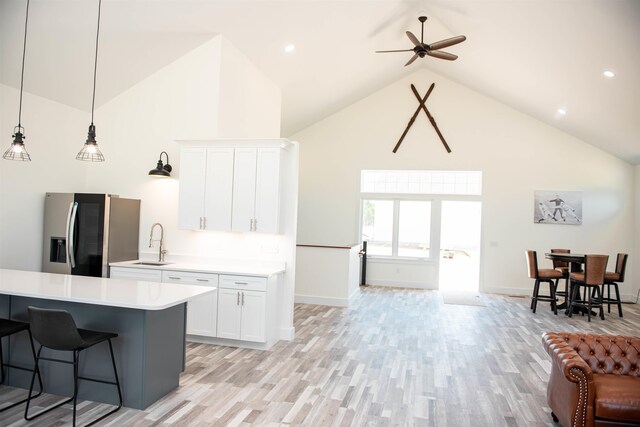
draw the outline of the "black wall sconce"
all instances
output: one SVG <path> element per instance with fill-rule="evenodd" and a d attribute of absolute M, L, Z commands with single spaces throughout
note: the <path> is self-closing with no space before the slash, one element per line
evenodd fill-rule
<path fill-rule="evenodd" d="M 169 163 L 168 155 L 164 150 L 160 155 L 156 168 L 150 170 L 148 174 L 149 176 L 164 177 L 170 177 L 170 172 L 172 171 L 172 167 Z M 163 165 L 162 158 L 163 153 L 166 157 L 166 165 Z"/>

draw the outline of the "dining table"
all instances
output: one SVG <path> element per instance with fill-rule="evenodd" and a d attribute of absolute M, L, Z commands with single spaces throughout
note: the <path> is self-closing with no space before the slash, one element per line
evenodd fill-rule
<path fill-rule="evenodd" d="M 569 272 L 582 272 L 582 266 L 585 262 L 585 254 L 573 253 L 545 253 L 545 258 L 554 261 L 560 261 L 569 263 Z M 568 309 L 570 300 L 573 293 L 573 289 L 574 285 L 573 281 L 569 278 L 569 289 L 564 302 L 557 307 L 560 309 L 566 309 L 565 314 L 569 314 Z M 574 307 L 574 313 L 586 312 L 586 310 L 581 307 Z"/>

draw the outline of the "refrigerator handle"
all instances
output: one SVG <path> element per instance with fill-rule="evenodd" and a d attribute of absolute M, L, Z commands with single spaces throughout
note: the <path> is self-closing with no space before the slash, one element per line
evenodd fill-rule
<path fill-rule="evenodd" d="M 68 258 L 71 268 L 75 268 L 76 264 L 75 263 L 74 247 L 73 245 L 75 230 L 75 222 L 78 205 L 78 202 L 73 202 L 70 207 L 69 216 L 69 220 L 67 226 L 67 245 L 69 256 Z"/>

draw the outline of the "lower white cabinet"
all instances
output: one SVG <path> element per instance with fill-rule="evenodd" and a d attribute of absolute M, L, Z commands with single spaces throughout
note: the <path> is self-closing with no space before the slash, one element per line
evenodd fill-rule
<path fill-rule="evenodd" d="M 223 274 L 163 269 L 152 269 L 123 266 L 110 267 L 110 278 L 140 280 L 157 282 L 217 287 L 217 292 L 194 298 L 188 301 L 187 318 L 187 334 L 196 337 L 206 337 L 204 342 L 228 344 L 216 338 L 244 341 L 252 348 L 267 348 L 278 340 L 278 310 L 280 274 L 267 277 Z M 233 344 L 242 346 L 241 342 Z"/>
<path fill-rule="evenodd" d="M 187 317 L 187 334 L 204 336 L 215 337 L 217 332 L 217 314 L 218 296 L 217 291 L 209 294 L 191 299 L 188 304 Z M 162 282 L 214 287 L 218 287 L 218 275 L 209 273 L 198 273 L 167 270 L 162 270 Z"/>
<path fill-rule="evenodd" d="M 218 337 L 223 338 L 257 342 L 264 342 L 268 339 L 266 335 L 267 325 L 267 305 L 266 278 L 243 276 L 227 276 L 221 275 L 218 302 Z"/>

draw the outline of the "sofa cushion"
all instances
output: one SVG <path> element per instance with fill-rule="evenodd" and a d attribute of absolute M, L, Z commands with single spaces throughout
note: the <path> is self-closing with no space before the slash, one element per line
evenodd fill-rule
<path fill-rule="evenodd" d="M 640 422 L 640 377 L 622 375 L 600 374 L 594 374 L 593 379 L 595 391 L 595 414 L 596 418 L 601 419 L 632 422 Z"/>

